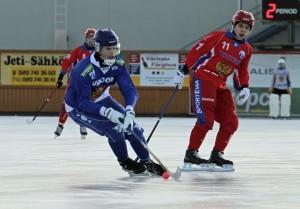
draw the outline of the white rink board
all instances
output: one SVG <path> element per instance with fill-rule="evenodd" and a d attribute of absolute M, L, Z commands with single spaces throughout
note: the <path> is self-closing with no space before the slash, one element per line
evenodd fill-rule
<path fill-rule="evenodd" d="M 78 127 L 69 119 L 61 138 L 53 140 L 53 134 L 57 121 L 57 117 L 40 117 L 31 125 L 26 124 L 25 120 L 32 117 L 9 117 L 1 116 L 0 121 L 0 209 L 105 209 L 198 209 L 202 208 L 225 209 L 298 209 L 300 205 L 300 151 L 300 120 L 241 119 L 239 132 L 232 139 L 225 156 L 235 162 L 236 173 L 183 173 L 181 180 L 178 182 L 171 180 L 166 181 L 160 178 L 131 178 L 121 170 L 104 137 L 98 136 L 90 131 L 86 141 L 80 140 Z M 160 123 L 150 142 L 150 148 L 172 171 L 182 162 L 190 131 L 195 121 L 193 118 L 163 118 Z M 214 130 L 208 136 L 201 150 L 202 157 L 208 157 L 218 127 L 216 123 Z M 138 122 L 144 127 L 147 137 L 158 118 L 137 118 Z M 131 156 L 135 158 L 131 151 Z"/>

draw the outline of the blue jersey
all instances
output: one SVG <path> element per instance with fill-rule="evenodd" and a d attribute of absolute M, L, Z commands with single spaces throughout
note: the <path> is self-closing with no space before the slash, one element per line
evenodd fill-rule
<path fill-rule="evenodd" d="M 94 53 L 88 57 L 84 59 L 75 66 L 72 70 L 70 80 L 70 85 L 68 88 L 65 98 L 65 102 L 70 108 L 74 108 L 80 111 L 92 114 L 99 114 L 101 106 L 101 101 L 107 97 L 110 96 L 109 91 L 109 87 L 117 83 L 125 101 L 125 106 L 130 105 L 134 107 L 137 101 L 137 91 L 123 62 L 118 60 L 116 63 L 109 67 L 100 67 L 99 62 L 95 60 Z"/>

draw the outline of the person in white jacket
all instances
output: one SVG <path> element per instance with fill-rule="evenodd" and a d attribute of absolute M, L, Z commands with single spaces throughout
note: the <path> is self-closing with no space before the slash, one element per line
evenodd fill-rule
<path fill-rule="evenodd" d="M 286 68 L 286 62 L 284 58 L 280 58 L 277 62 L 278 66 L 273 75 L 270 89 L 269 90 L 270 93 L 269 108 L 270 111 L 269 116 L 274 119 L 279 117 L 280 116 L 284 119 L 290 117 L 290 113 L 291 99 L 292 92 L 291 83 L 290 79 L 289 72 Z"/>

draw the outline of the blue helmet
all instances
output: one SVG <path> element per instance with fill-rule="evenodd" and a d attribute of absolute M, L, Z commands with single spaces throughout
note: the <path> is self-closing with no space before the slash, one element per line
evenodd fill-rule
<path fill-rule="evenodd" d="M 94 37 L 95 45 L 95 49 L 98 53 L 101 49 L 101 47 L 106 46 L 115 46 L 119 48 L 120 46 L 119 39 L 115 32 L 112 30 L 108 28 L 107 29 L 103 29 L 97 30 Z"/>

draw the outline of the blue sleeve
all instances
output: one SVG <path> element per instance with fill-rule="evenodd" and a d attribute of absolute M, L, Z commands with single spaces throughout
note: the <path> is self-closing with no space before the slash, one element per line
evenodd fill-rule
<path fill-rule="evenodd" d="M 121 66 L 119 69 L 119 71 L 117 77 L 116 76 L 116 81 L 123 96 L 125 101 L 125 107 L 129 105 L 135 107 L 138 98 L 138 94 L 137 91 L 125 66 Z"/>
<path fill-rule="evenodd" d="M 77 77 L 76 82 L 74 82 L 76 92 L 79 98 L 78 106 L 82 111 L 93 114 L 100 114 L 100 105 L 91 101 L 90 97 L 91 95 L 91 80 L 89 76 L 84 76 L 80 74 L 78 74 Z"/>

